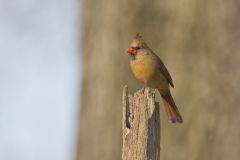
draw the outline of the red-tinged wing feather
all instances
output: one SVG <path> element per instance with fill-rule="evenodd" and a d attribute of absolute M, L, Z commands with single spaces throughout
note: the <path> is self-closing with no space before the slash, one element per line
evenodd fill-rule
<path fill-rule="evenodd" d="M 170 74 L 164 64 L 161 59 L 157 56 L 158 58 L 159 69 L 161 72 L 165 77 L 168 81 L 170 85 L 174 88 L 174 85 Z"/>
<path fill-rule="evenodd" d="M 166 92 L 161 92 L 161 90 L 158 91 L 160 92 L 162 99 L 163 97 L 163 101 L 167 115 L 170 121 L 173 123 L 177 122 L 182 123 L 183 121 L 183 120 L 179 111 L 173 99 L 169 90 Z"/>

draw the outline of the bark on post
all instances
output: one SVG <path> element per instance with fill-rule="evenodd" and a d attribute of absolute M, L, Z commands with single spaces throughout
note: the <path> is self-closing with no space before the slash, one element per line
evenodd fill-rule
<path fill-rule="evenodd" d="M 127 86 L 125 86 L 123 90 L 123 116 L 122 123 L 123 137 L 122 160 L 160 160 L 160 124 L 159 107 L 159 103 L 155 101 L 155 91 L 151 89 L 147 88 L 143 88 L 138 91 L 133 95 L 129 95 Z"/>

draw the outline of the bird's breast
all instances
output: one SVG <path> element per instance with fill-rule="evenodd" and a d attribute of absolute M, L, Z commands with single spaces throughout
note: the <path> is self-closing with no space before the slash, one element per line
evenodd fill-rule
<path fill-rule="evenodd" d="M 136 60 L 131 60 L 130 65 L 131 63 L 131 68 L 133 72 L 133 73 L 138 80 L 142 81 L 146 84 L 153 78 L 156 72 L 157 66 L 154 61 L 149 58 L 145 58 L 143 59 L 139 59 L 141 60 L 135 59 Z"/>

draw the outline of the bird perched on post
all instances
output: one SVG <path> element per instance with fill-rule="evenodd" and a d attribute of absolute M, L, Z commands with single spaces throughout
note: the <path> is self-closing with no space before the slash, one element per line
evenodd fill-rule
<path fill-rule="evenodd" d="M 131 58 L 130 64 L 133 73 L 137 79 L 143 82 L 146 86 L 157 89 L 162 97 L 166 112 L 170 122 L 174 123 L 177 122 L 182 123 L 183 121 L 178 109 L 171 95 L 169 86 L 174 87 L 171 76 L 170 75 L 167 69 L 160 58 L 150 49 L 144 41 L 140 33 L 137 33 L 135 37 L 127 51 Z"/>

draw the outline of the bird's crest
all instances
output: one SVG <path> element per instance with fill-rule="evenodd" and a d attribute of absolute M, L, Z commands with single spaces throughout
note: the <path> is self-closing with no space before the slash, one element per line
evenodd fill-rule
<path fill-rule="evenodd" d="M 132 46 L 138 46 L 143 47 L 147 47 L 147 46 L 142 37 L 140 33 L 141 32 L 137 32 L 135 35 L 134 39 L 132 43 Z"/>
<path fill-rule="evenodd" d="M 142 39 L 142 37 L 140 33 L 141 32 L 137 32 L 135 36 L 135 39 L 140 39 L 138 40 Z"/>

